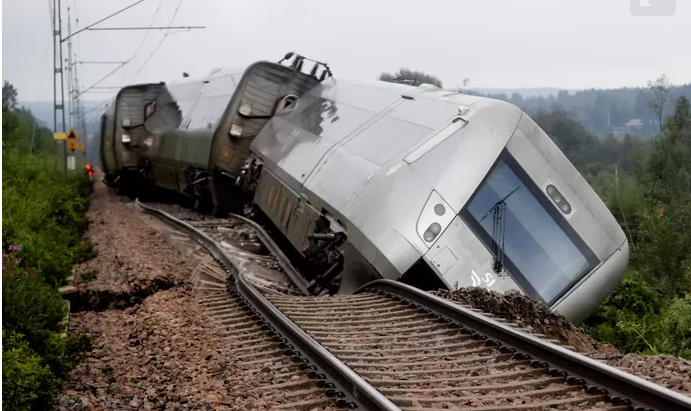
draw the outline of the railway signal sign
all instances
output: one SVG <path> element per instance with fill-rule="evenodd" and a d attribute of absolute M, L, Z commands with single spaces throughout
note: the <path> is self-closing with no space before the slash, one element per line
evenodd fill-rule
<path fill-rule="evenodd" d="M 73 152 L 76 150 L 80 150 L 83 149 L 83 144 L 79 143 L 79 138 L 74 128 L 71 128 L 67 134 L 66 141 L 67 139 L 68 149 Z"/>

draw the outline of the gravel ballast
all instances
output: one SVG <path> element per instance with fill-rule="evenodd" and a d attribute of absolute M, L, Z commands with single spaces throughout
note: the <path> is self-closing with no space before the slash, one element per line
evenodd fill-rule
<path fill-rule="evenodd" d="M 202 307 L 200 294 L 190 284 L 190 274 L 195 268 L 194 260 L 172 245 L 164 232 L 156 229 L 155 219 L 140 212 L 132 202 L 114 195 L 102 183 L 97 183 L 88 216 L 91 223 L 87 236 L 99 254 L 96 258 L 75 268 L 74 290 L 65 296 L 72 302 L 71 328 L 92 336 L 94 348 L 70 374 L 67 387 L 59 397 L 56 410 L 244 410 L 265 409 L 273 405 L 276 399 L 258 391 L 257 387 L 276 384 L 276 375 L 287 371 L 269 363 L 261 373 L 247 371 L 240 360 L 227 350 L 228 342 Z M 612 347 L 600 345 L 565 319 L 517 292 L 501 294 L 481 289 L 463 289 L 453 293 L 437 292 L 440 296 L 492 314 L 561 342 L 602 361 L 687 395 L 691 394 L 691 368 L 688 362 L 671 357 L 659 356 L 621 355 Z M 167 211 L 176 214 L 188 214 L 183 218 L 190 221 L 210 220 L 170 204 Z M 236 238 L 225 232 L 217 233 L 233 243 L 255 240 L 240 229 Z"/>
<path fill-rule="evenodd" d="M 156 230 L 157 222 L 137 209 L 134 203 L 115 195 L 101 183 L 96 183 L 88 217 L 91 222 L 87 235 L 99 255 L 94 259 L 75 268 L 74 287 L 66 295 L 72 302 L 70 329 L 88 334 L 93 339 L 93 349 L 78 366 L 69 373 L 67 386 L 57 399 L 56 410 L 251 410 L 269 408 L 256 388 L 272 384 L 274 377 L 269 373 L 250 373 L 238 366 L 238 360 L 226 349 L 228 345 L 201 305 L 202 294 L 195 292 L 189 279 L 196 262 L 168 242 L 164 234 Z M 96 279 L 90 277 L 96 269 Z"/>

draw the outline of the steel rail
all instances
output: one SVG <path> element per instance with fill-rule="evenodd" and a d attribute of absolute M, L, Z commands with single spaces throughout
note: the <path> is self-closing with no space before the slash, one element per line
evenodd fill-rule
<path fill-rule="evenodd" d="M 359 288 L 356 292 L 373 291 L 392 297 L 398 297 L 409 301 L 416 308 L 441 315 L 506 347 L 531 356 L 533 360 L 539 361 L 554 374 L 566 373 L 567 383 L 584 385 L 589 392 L 604 394 L 614 405 L 629 405 L 633 411 L 691 411 L 691 398 L 564 348 L 515 329 L 472 311 L 403 283 L 384 279 L 373 281 Z"/>
<path fill-rule="evenodd" d="M 290 263 L 288 259 L 280 248 L 266 231 L 257 223 L 243 216 L 235 214 L 230 214 L 231 217 L 238 219 L 251 226 L 256 232 L 261 241 L 274 256 L 276 256 L 279 264 L 286 274 L 304 295 L 309 296 L 310 293 L 307 287 L 307 283 L 297 270 Z"/>
<path fill-rule="evenodd" d="M 246 300 L 264 320 L 261 324 L 262 328 L 280 344 L 286 354 L 304 370 L 310 378 L 317 380 L 317 386 L 326 390 L 326 396 L 341 397 L 336 400 L 336 405 L 358 407 L 369 410 L 394 411 L 402 411 L 398 407 L 345 364 L 327 350 L 281 312 L 258 291 L 254 287 L 217 242 L 196 228 L 162 211 L 143 204 L 136 199 L 135 203 L 140 210 L 156 217 L 171 226 L 191 236 L 210 253 L 220 263 L 234 274 L 235 284 L 229 283 L 230 293 L 236 292 Z"/>

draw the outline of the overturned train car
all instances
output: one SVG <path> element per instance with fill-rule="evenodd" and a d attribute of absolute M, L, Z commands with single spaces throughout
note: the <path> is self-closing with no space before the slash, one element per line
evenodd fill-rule
<path fill-rule="evenodd" d="M 135 105 L 143 121 L 142 135 L 112 133 L 112 146 L 129 150 L 127 156 L 110 154 L 114 169 L 211 203 L 216 211 L 245 209 L 247 213 L 269 219 L 287 243 L 306 263 L 308 284 L 314 293 L 333 292 L 348 293 L 373 278 L 393 278 L 426 289 L 478 286 L 500 291 L 518 289 L 576 322 L 584 320 L 619 283 L 628 261 L 628 244 L 623 232 L 605 205 L 547 135 L 520 109 L 505 102 L 443 91 L 435 87 L 334 79 L 326 67 L 315 63 L 312 73 L 304 73 L 299 55 L 291 65 L 261 62 L 241 73 L 218 72 L 197 84 L 141 86 Z M 130 131 L 138 119 L 117 117 L 118 112 L 127 113 L 128 103 L 115 101 L 112 121 L 105 116 L 107 125 Z M 176 87 L 188 87 L 196 101 L 182 104 Z M 225 77 L 226 85 L 205 91 Z M 179 113 L 166 109 L 174 100 Z"/>

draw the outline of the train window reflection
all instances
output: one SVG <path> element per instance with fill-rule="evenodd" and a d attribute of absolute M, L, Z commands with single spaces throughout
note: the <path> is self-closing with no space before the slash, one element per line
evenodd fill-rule
<path fill-rule="evenodd" d="M 492 250 L 495 259 L 503 259 L 504 268 L 531 297 L 542 300 L 550 304 L 560 297 L 568 288 L 595 267 L 598 261 L 593 253 L 560 215 L 554 213 L 554 208 L 514 160 L 505 152 L 461 214 L 463 218 L 488 249 Z"/>

